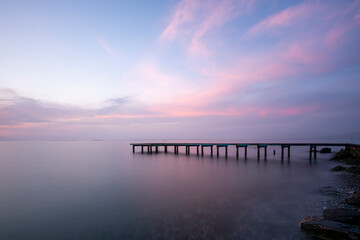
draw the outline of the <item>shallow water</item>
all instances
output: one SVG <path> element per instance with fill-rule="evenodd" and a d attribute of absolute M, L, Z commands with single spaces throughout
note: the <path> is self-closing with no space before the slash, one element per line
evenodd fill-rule
<path fill-rule="evenodd" d="M 182 148 L 179 155 L 174 155 L 171 148 L 169 153 L 147 154 L 133 153 L 128 141 L 62 141 L 28 142 L 0 142 L 0 239 L 181 239 L 307 239 L 299 230 L 298 225 L 302 218 L 308 215 L 321 214 L 323 207 L 327 206 L 331 196 L 321 193 L 320 188 L 336 185 L 338 180 L 335 174 L 328 170 L 337 163 L 329 161 L 330 155 L 318 153 L 318 160 L 308 161 L 308 148 L 300 147 L 292 147 L 290 159 L 280 160 L 280 148 L 269 147 L 266 162 L 262 156 L 258 162 L 255 148 L 249 148 L 246 161 L 241 150 L 238 161 L 235 157 L 235 149 L 229 147 L 229 157 L 211 158 L 207 149 L 204 157 L 196 156 L 194 148 L 190 156 L 185 155 Z"/>

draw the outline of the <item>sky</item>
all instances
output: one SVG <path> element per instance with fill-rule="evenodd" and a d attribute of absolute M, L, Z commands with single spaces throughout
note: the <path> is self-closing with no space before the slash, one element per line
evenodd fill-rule
<path fill-rule="evenodd" d="M 60 140 L 165 139 L 254 139 L 351 138 L 360 136 L 360 0 L 311 0 L 307 1 L 267 0 L 210 0 L 96 1 L 74 1 L 0 0 L 0 140 Z"/>

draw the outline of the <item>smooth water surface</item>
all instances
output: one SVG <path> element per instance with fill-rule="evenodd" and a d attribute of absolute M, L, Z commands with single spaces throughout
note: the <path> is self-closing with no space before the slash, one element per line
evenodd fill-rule
<path fill-rule="evenodd" d="M 256 160 L 256 148 L 248 149 L 248 159 L 244 160 L 242 150 L 238 160 L 234 157 L 235 149 L 229 147 L 229 157 L 211 158 L 207 149 L 204 157 L 196 156 L 195 148 L 188 157 L 182 148 L 179 155 L 174 155 L 171 148 L 169 153 L 147 154 L 133 153 L 129 143 L 124 141 L 52 141 L 47 142 L 0 142 L 0 240 L 47 239 L 233 239 L 307 239 L 299 230 L 298 225 L 302 218 L 308 215 L 320 214 L 331 197 L 321 193 L 320 188 L 328 186 L 334 186 L 338 180 L 335 173 L 328 171 L 335 163 L 328 161 L 330 155 L 319 154 L 316 161 L 308 162 L 308 149 L 303 147 L 292 147 L 290 159 L 280 160 L 280 150 L 269 146 L 267 159 Z"/>

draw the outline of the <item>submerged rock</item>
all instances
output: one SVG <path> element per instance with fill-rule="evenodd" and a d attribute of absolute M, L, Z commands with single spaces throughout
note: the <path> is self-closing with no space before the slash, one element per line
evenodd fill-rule
<path fill-rule="evenodd" d="M 300 227 L 303 232 L 313 237 L 320 239 L 332 239 L 336 240 L 341 239 L 347 240 L 360 239 L 360 228 L 357 226 L 350 225 L 343 223 L 326 220 L 324 220 L 319 217 L 308 216 L 303 219 L 300 223 Z"/>
<path fill-rule="evenodd" d="M 337 166 L 332 168 L 331 171 L 335 171 L 336 172 L 340 171 L 344 171 L 348 168 L 339 165 Z"/>
<path fill-rule="evenodd" d="M 331 148 L 325 147 L 327 148 L 322 148 L 320 151 L 320 153 L 331 153 Z"/>
<path fill-rule="evenodd" d="M 323 211 L 323 215 L 326 220 L 334 221 L 339 222 L 350 224 L 360 225 L 360 212 L 356 210 L 351 209 L 339 208 L 333 208 L 331 209 L 326 209 Z"/>

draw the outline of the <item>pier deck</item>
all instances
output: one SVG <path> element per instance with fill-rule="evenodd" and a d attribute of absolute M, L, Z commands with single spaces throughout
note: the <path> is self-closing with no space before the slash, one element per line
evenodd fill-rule
<path fill-rule="evenodd" d="M 145 147 L 148 153 L 153 153 L 153 147 L 157 154 L 162 147 L 165 153 L 167 153 L 170 146 L 171 148 L 172 146 L 174 154 L 179 154 L 179 147 L 185 147 L 185 151 L 186 155 L 190 155 L 190 148 L 196 148 L 196 154 L 199 155 L 199 150 L 201 147 L 201 155 L 204 156 L 204 148 L 211 148 L 211 156 L 213 156 L 213 148 L 216 147 L 216 153 L 218 158 L 220 148 L 225 148 L 225 157 L 229 156 L 228 155 L 228 147 L 232 146 L 236 148 L 236 157 L 239 158 L 239 148 L 244 148 L 244 157 L 247 157 L 248 146 L 255 146 L 257 149 L 257 154 L 258 160 L 260 157 L 260 151 L 262 147 L 264 150 L 264 157 L 267 158 L 267 146 L 281 146 L 281 159 L 284 160 L 284 149 L 287 149 L 287 156 L 290 157 L 290 151 L 291 147 L 302 146 L 309 146 L 309 158 L 310 160 L 314 157 L 315 160 L 317 157 L 317 147 L 329 147 L 333 146 L 340 147 L 344 147 L 347 154 L 350 154 L 351 147 L 360 149 L 360 145 L 356 144 L 346 143 L 130 143 L 134 154 L 137 146 L 141 148 L 141 153 L 144 153 L 144 149 Z"/>

